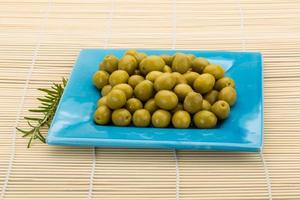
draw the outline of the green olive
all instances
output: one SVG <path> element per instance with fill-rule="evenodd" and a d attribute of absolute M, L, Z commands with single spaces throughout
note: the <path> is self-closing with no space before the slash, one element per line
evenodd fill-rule
<path fill-rule="evenodd" d="M 107 105 L 107 98 L 108 97 L 104 96 L 100 98 L 97 103 L 97 107 L 99 107 L 103 105 Z"/>
<path fill-rule="evenodd" d="M 113 88 L 113 90 L 116 89 L 122 90 L 125 94 L 127 99 L 131 98 L 133 93 L 133 89 L 132 88 L 129 84 L 121 83 L 122 84 L 115 85 Z"/>
<path fill-rule="evenodd" d="M 180 110 L 184 110 L 183 105 L 182 103 L 178 103 L 176 107 L 170 111 L 172 112 L 170 113 L 175 113 L 175 112 Z"/>
<path fill-rule="evenodd" d="M 125 55 L 130 55 L 134 57 L 136 57 L 136 56 L 138 52 L 134 49 L 128 49 L 125 53 Z"/>
<path fill-rule="evenodd" d="M 173 56 L 165 54 L 163 55 L 161 55 L 161 57 L 164 61 L 166 64 L 166 65 L 171 66 L 172 66 Z"/>
<path fill-rule="evenodd" d="M 117 109 L 123 107 L 126 103 L 126 95 L 124 91 L 118 89 L 114 89 L 105 97 L 107 97 L 107 101 L 106 102 L 108 107 L 112 109 Z"/>
<path fill-rule="evenodd" d="M 114 110 L 112 114 L 112 121 L 114 125 L 119 126 L 128 126 L 130 124 L 131 120 L 131 115 L 129 111 L 123 108 L 115 110 Z"/>
<path fill-rule="evenodd" d="M 174 109 L 177 105 L 178 103 L 178 99 L 175 93 L 167 90 L 160 90 L 160 91 L 156 93 L 155 98 L 154 97 L 156 105 L 161 108 L 166 110 L 170 110 Z"/>
<path fill-rule="evenodd" d="M 187 84 L 178 84 L 174 89 L 175 94 L 178 96 L 179 100 L 183 101 L 187 95 L 189 93 L 193 91 L 193 89 Z"/>
<path fill-rule="evenodd" d="M 211 91 L 207 93 L 204 95 L 204 99 L 206 99 L 211 105 L 215 103 L 218 99 L 218 94 L 220 93 L 216 90 L 211 90 Z"/>
<path fill-rule="evenodd" d="M 202 106 L 202 110 L 205 110 L 210 111 L 211 109 L 211 105 L 207 100 L 203 99 Z"/>
<path fill-rule="evenodd" d="M 171 67 L 170 67 L 167 65 L 165 65 L 163 69 L 163 72 L 168 73 L 172 73 L 172 71 Z"/>
<path fill-rule="evenodd" d="M 229 104 L 226 101 L 220 100 L 216 102 L 212 105 L 211 109 L 214 114 L 220 119 L 223 120 L 227 118 L 228 118 L 230 112 L 230 108 Z"/>
<path fill-rule="evenodd" d="M 131 98 L 127 100 L 126 104 L 126 108 L 129 112 L 134 113 L 136 110 L 141 109 L 143 108 L 143 104 L 142 103 L 139 99 L 135 98 Z"/>
<path fill-rule="evenodd" d="M 163 74 L 157 77 L 154 82 L 154 87 L 156 91 L 165 90 L 170 90 L 174 87 L 176 82 L 174 78 L 171 74 L 172 73 L 163 73 Z"/>
<path fill-rule="evenodd" d="M 237 96 L 236 92 L 234 88 L 230 87 L 226 86 L 228 87 L 224 87 L 219 93 L 218 98 L 219 100 L 223 100 L 227 102 L 230 106 L 233 106 L 235 104 L 237 97 Z"/>
<path fill-rule="evenodd" d="M 191 61 L 189 57 L 185 54 L 177 53 L 179 54 L 176 54 L 172 63 L 172 71 L 181 73 L 182 74 L 186 73 L 189 69 L 191 66 Z"/>
<path fill-rule="evenodd" d="M 118 68 L 119 70 L 123 70 L 127 72 L 130 75 L 134 74 L 135 70 L 136 69 L 138 65 L 137 61 L 134 56 L 129 55 L 126 55 L 122 58 L 121 58 L 118 64 Z"/>
<path fill-rule="evenodd" d="M 192 63 L 192 67 L 193 71 L 200 73 L 202 73 L 203 69 L 210 63 L 204 58 L 197 58 L 193 60 Z"/>
<path fill-rule="evenodd" d="M 184 100 L 183 104 L 184 108 L 184 110 L 188 111 L 189 113 L 193 114 L 199 111 L 202 107 L 202 103 L 203 99 L 201 95 L 201 94 L 195 92 L 192 92 L 188 93 Z"/>
<path fill-rule="evenodd" d="M 109 123 L 111 118 L 111 112 L 109 108 L 107 106 L 103 105 L 98 107 L 94 114 L 94 120 L 97 124 L 104 125 Z"/>
<path fill-rule="evenodd" d="M 144 79 L 145 78 L 139 75 L 133 75 L 131 76 L 130 76 L 128 80 L 128 84 L 133 88 L 135 88 L 137 84 L 143 81 Z"/>
<path fill-rule="evenodd" d="M 159 56 L 149 56 L 142 60 L 139 67 L 141 72 L 145 75 L 152 71 L 163 71 L 165 64 L 164 60 Z"/>
<path fill-rule="evenodd" d="M 134 88 L 134 95 L 139 99 L 144 102 L 151 98 L 152 96 L 153 98 L 154 93 L 154 89 L 153 84 L 152 82 L 148 80 L 145 80 L 141 82 Z"/>
<path fill-rule="evenodd" d="M 97 71 L 93 76 L 93 83 L 98 89 L 102 89 L 104 86 L 108 84 L 109 75 L 106 71 L 100 70 L 101 71 Z"/>
<path fill-rule="evenodd" d="M 187 128 L 189 127 L 191 122 L 191 118 L 189 113 L 183 110 L 181 110 L 176 112 L 175 112 L 172 118 L 172 123 L 175 128 Z"/>
<path fill-rule="evenodd" d="M 183 75 L 177 72 L 172 72 L 171 74 L 173 78 L 174 78 L 176 82 L 175 85 L 183 83 L 187 83 L 187 82 Z"/>
<path fill-rule="evenodd" d="M 155 102 L 155 100 L 156 99 L 152 98 L 150 99 L 144 104 L 144 108 L 150 112 L 151 114 L 158 109 L 158 107 Z"/>
<path fill-rule="evenodd" d="M 152 82 L 154 82 L 157 77 L 163 74 L 163 72 L 159 71 L 153 71 L 149 72 L 146 76 L 146 80 L 148 80 Z"/>
<path fill-rule="evenodd" d="M 105 71 L 109 73 L 113 73 L 112 72 L 117 70 L 118 68 L 118 62 L 119 62 L 118 58 L 113 55 L 109 55 L 105 56 L 103 60 L 100 64 L 99 67 L 100 69 Z"/>
<path fill-rule="evenodd" d="M 203 72 L 206 73 L 212 74 L 215 78 L 217 80 L 223 77 L 224 77 L 225 72 L 223 68 L 219 65 L 214 64 L 210 64 L 208 65 L 204 68 Z"/>
<path fill-rule="evenodd" d="M 160 109 L 158 110 L 157 110 L 153 113 L 152 118 L 152 123 L 153 127 L 162 128 L 168 127 L 170 123 L 171 119 L 171 115 L 168 111 Z"/>
<path fill-rule="evenodd" d="M 220 91 L 222 88 L 229 86 L 235 88 L 235 84 L 234 80 L 228 77 L 223 77 L 216 81 L 215 88 L 215 89 Z"/>
<path fill-rule="evenodd" d="M 114 71 L 110 76 L 109 79 L 109 83 L 111 86 L 115 86 L 115 85 L 123 83 L 127 83 L 127 82 L 129 78 L 129 76 L 127 72 L 123 70 L 118 70 Z"/>
<path fill-rule="evenodd" d="M 138 63 L 139 63 L 148 56 L 146 55 L 148 54 L 144 53 L 138 52 L 135 57 L 137 59 Z"/>
<path fill-rule="evenodd" d="M 141 127 L 146 127 L 150 125 L 151 120 L 151 116 L 149 111 L 145 109 L 138 109 L 140 110 L 136 110 L 133 115 L 133 122 L 134 126 Z"/>
<path fill-rule="evenodd" d="M 196 60 L 196 56 L 192 54 L 186 54 L 186 56 L 190 59 L 191 63 L 195 58 Z"/>
<path fill-rule="evenodd" d="M 200 75 L 199 76 L 194 82 L 194 89 L 198 92 L 202 94 L 206 93 L 213 89 L 215 83 L 215 79 L 213 75 L 206 73 Z"/>
<path fill-rule="evenodd" d="M 203 110 L 198 112 L 194 115 L 193 120 L 194 123 L 197 128 L 204 128 L 202 129 L 214 128 L 216 126 L 217 122 L 217 118 L 214 113 L 211 112 L 206 110 Z"/>
<path fill-rule="evenodd" d="M 193 87 L 194 82 L 199 75 L 197 72 L 191 72 L 189 71 L 184 74 L 183 75 L 183 76 L 187 82 L 187 84 L 188 84 Z"/>
<path fill-rule="evenodd" d="M 106 85 L 102 88 L 101 93 L 102 94 L 100 95 L 105 96 L 111 91 L 112 87 L 111 85 Z"/>

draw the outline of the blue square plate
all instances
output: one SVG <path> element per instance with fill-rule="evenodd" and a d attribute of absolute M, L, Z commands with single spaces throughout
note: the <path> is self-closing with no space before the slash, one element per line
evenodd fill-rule
<path fill-rule="evenodd" d="M 222 65 L 226 71 L 226 75 L 231 77 L 235 80 L 238 97 L 237 102 L 231 109 L 230 117 L 214 129 L 197 129 L 147 128 L 105 126 L 96 125 L 93 121 L 93 113 L 100 95 L 96 88 L 92 85 L 92 75 L 98 69 L 98 65 L 106 55 L 111 54 L 121 57 L 126 50 L 122 49 L 84 49 L 80 53 L 57 110 L 47 137 L 47 143 L 51 145 L 91 146 L 104 147 L 148 148 L 190 149 L 191 150 L 215 150 L 238 151 L 259 151 L 262 145 L 263 133 L 263 80 L 262 57 L 260 53 L 244 52 L 206 51 L 184 50 L 139 50 L 149 55 L 158 54 L 173 54 L 177 52 L 183 52 L 193 54 L 198 57 L 206 57 L 210 62 Z"/>

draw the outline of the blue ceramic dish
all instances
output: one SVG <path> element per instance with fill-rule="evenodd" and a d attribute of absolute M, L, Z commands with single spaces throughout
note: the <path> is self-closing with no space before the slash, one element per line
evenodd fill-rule
<path fill-rule="evenodd" d="M 222 65 L 226 71 L 226 75 L 231 77 L 235 80 L 238 97 L 237 103 L 231 109 L 230 117 L 214 129 L 194 129 L 150 128 L 104 126 L 96 125 L 93 121 L 93 113 L 100 95 L 97 89 L 92 85 L 92 75 L 98 69 L 98 65 L 106 55 L 111 54 L 121 57 L 126 50 L 122 49 L 85 49 L 81 51 L 57 110 L 47 137 L 47 144 L 54 145 L 89 146 L 106 147 L 141 148 L 159 148 L 178 149 L 201 150 L 232 151 L 260 151 L 263 142 L 263 74 L 262 57 L 260 53 L 248 52 L 203 51 L 189 50 L 139 50 L 149 55 L 158 54 L 173 54 L 177 52 L 183 52 L 193 54 L 198 57 L 206 57 L 210 62 Z"/>

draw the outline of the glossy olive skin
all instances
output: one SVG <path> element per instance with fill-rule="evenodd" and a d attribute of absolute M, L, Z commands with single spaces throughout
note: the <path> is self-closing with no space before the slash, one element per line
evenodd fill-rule
<path fill-rule="evenodd" d="M 125 106 L 128 111 L 132 113 L 136 112 L 135 111 L 143 108 L 143 104 L 142 103 L 139 99 L 135 98 L 132 98 L 128 99 Z"/>
<path fill-rule="evenodd" d="M 121 90 L 117 89 L 113 89 L 106 97 L 107 97 L 107 101 L 106 102 L 107 106 L 111 109 L 117 109 L 123 107 L 126 103 L 126 94 Z"/>
<path fill-rule="evenodd" d="M 171 67 L 170 67 L 167 65 L 165 65 L 163 69 L 163 72 L 168 73 L 172 73 L 172 71 Z"/>
<path fill-rule="evenodd" d="M 207 93 L 204 95 L 204 99 L 206 99 L 211 105 L 215 103 L 218 99 L 218 94 L 220 93 L 216 90 L 211 90 L 211 91 Z"/>
<path fill-rule="evenodd" d="M 190 59 L 191 63 L 195 58 L 196 60 L 196 56 L 192 54 L 186 54 L 186 56 Z"/>
<path fill-rule="evenodd" d="M 119 126 L 128 126 L 131 122 L 131 117 L 132 119 L 131 113 L 127 110 L 123 108 L 115 110 L 114 110 L 112 114 L 112 121 L 114 125 Z"/>
<path fill-rule="evenodd" d="M 182 103 L 178 103 L 176 107 L 173 109 L 171 111 L 172 114 L 176 112 L 176 111 L 183 110 L 184 110 L 183 105 Z"/>
<path fill-rule="evenodd" d="M 138 63 L 135 57 L 134 57 L 130 55 L 126 55 L 120 59 L 118 64 L 118 68 L 119 70 L 123 70 L 127 72 L 130 75 L 134 74 L 136 67 L 137 69 Z"/>
<path fill-rule="evenodd" d="M 102 125 L 104 125 L 109 123 L 111 119 L 111 112 L 109 108 L 107 106 L 103 105 L 99 107 L 98 107 L 94 114 L 94 119 L 95 123 Z"/>
<path fill-rule="evenodd" d="M 133 93 L 133 89 L 132 88 L 129 84 L 123 83 L 116 85 L 112 88 L 113 90 L 116 89 L 122 90 L 125 94 L 127 99 L 131 98 Z"/>
<path fill-rule="evenodd" d="M 146 75 L 146 80 L 148 80 L 152 82 L 154 82 L 156 79 L 157 78 L 164 73 L 160 71 L 152 71 L 150 72 Z"/>
<path fill-rule="evenodd" d="M 181 110 L 176 112 L 175 112 L 172 118 L 172 123 L 175 128 L 187 128 L 189 127 L 191 122 L 191 118 L 189 113 L 183 110 Z"/>
<path fill-rule="evenodd" d="M 226 101 L 220 100 L 216 102 L 212 105 L 211 110 L 219 119 L 223 120 L 227 118 L 228 118 L 230 112 L 230 108 L 229 104 Z"/>
<path fill-rule="evenodd" d="M 183 76 L 187 82 L 187 84 L 188 84 L 193 87 L 194 81 L 198 78 L 199 74 L 196 72 L 189 71 L 184 74 L 183 75 Z"/>
<path fill-rule="evenodd" d="M 214 64 L 210 64 L 208 65 L 204 68 L 203 72 L 206 73 L 212 74 L 215 78 L 217 80 L 223 77 L 224 77 L 225 72 L 223 68 L 219 65 Z"/>
<path fill-rule="evenodd" d="M 155 111 L 159 109 L 160 108 L 156 105 L 155 100 L 156 99 L 152 98 L 148 100 L 144 105 L 144 109 L 148 110 L 151 114 Z"/>
<path fill-rule="evenodd" d="M 112 72 L 117 70 L 118 68 L 118 62 L 119 62 L 118 58 L 113 55 L 107 55 L 107 57 L 106 55 L 101 63 L 100 62 L 99 69 L 100 69 L 105 71 L 109 73 L 113 73 Z"/>
<path fill-rule="evenodd" d="M 171 114 L 169 112 L 165 110 L 160 109 L 158 110 L 157 110 L 153 113 L 151 122 L 152 122 L 153 127 L 162 128 L 168 127 L 170 123 L 171 119 Z"/>
<path fill-rule="evenodd" d="M 229 86 L 235 88 L 235 84 L 234 80 L 228 77 L 223 77 L 216 81 L 215 85 L 215 89 L 220 91 L 222 89 L 225 87 Z"/>
<path fill-rule="evenodd" d="M 177 106 L 178 102 L 178 98 L 175 93 L 167 90 L 159 90 L 161 91 L 157 92 L 154 99 L 155 99 L 155 104 L 159 107 L 166 110 L 171 110 L 175 108 Z"/>
<path fill-rule="evenodd" d="M 187 82 L 182 74 L 181 74 L 177 72 L 172 72 L 171 74 L 173 78 L 174 78 L 176 82 L 175 85 L 183 83 L 187 83 Z"/>
<path fill-rule="evenodd" d="M 187 84 L 178 84 L 174 89 L 175 94 L 177 95 L 180 101 L 183 101 L 187 95 L 188 93 L 193 92 L 193 89 Z"/>
<path fill-rule="evenodd" d="M 217 118 L 214 113 L 211 112 L 206 110 L 203 110 L 196 113 L 193 118 L 194 125 L 198 128 L 206 129 L 213 128 L 216 126 L 217 122 Z"/>
<path fill-rule="evenodd" d="M 100 98 L 97 103 L 97 107 L 104 105 L 107 105 L 107 98 L 108 97 L 104 96 Z"/>
<path fill-rule="evenodd" d="M 173 58 L 173 56 L 165 54 L 160 56 L 162 57 L 161 58 L 163 59 L 166 64 L 166 65 L 171 66 L 172 66 Z"/>
<path fill-rule="evenodd" d="M 211 105 L 207 100 L 203 99 L 202 106 L 202 110 L 205 110 L 210 111 L 211 109 Z"/>
<path fill-rule="evenodd" d="M 128 79 L 129 79 L 129 75 L 126 71 L 122 70 L 118 70 L 114 71 L 110 76 L 109 79 L 109 83 L 111 86 L 115 86 L 115 85 L 123 83 L 127 83 Z"/>
<path fill-rule="evenodd" d="M 176 82 L 175 78 L 170 74 L 172 73 L 163 73 L 163 74 L 157 77 L 154 82 L 154 87 L 156 91 L 165 90 L 169 90 L 173 89 L 174 85 L 175 87 Z"/>
<path fill-rule="evenodd" d="M 140 71 L 145 75 L 152 71 L 163 71 L 165 64 L 164 60 L 159 56 L 149 56 L 142 60 L 139 66 Z"/>
<path fill-rule="evenodd" d="M 106 85 L 102 88 L 101 93 L 102 94 L 100 95 L 105 96 L 112 90 L 112 86 L 110 85 Z"/>
<path fill-rule="evenodd" d="M 192 70 L 198 73 L 202 73 L 203 69 L 209 64 L 208 60 L 207 60 L 204 58 L 197 58 L 193 60 L 191 66 L 192 64 Z"/>
<path fill-rule="evenodd" d="M 202 107 L 202 103 L 203 99 L 201 95 L 201 94 L 195 92 L 192 92 L 188 93 L 184 100 L 183 104 L 184 108 L 184 110 L 188 111 L 189 113 L 193 114 L 199 111 Z"/>
<path fill-rule="evenodd" d="M 215 79 L 213 75 L 206 73 L 200 75 L 199 76 L 194 82 L 194 89 L 198 92 L 202 94 L 204 94 L 208 92 L 213 89 L 215 83 Z"/>
<path fill-rule="evenodd" d="M 139 75 L 134 75 L 130 76 L 128 80 L 128 84 L 134 89 L 138 83 L 142 82 L 144 79 L 144 77 Z"/>
<path fill-rule="evenodd" d="M 152 82 L 148 80 L 145 80 L 141 82 L 134 88 L 134 95 L 139 99 L 144 102 L 151 98 L 152 96 L 153 98 L 154 92 L 154 87 Z"/>
<path fill-rule="evenodd" d="M 109 75 L 106 71 L 100 70 L 101 71 L 96 71 L 98 72 L 94 73 L 93 78 L 93 83 L 98 89 L 102 89 L 104 86 L 108 84 L 109 76 Z"/>
<path fill-rule="evenodd" d="M 219 100 L 223 100 L 227 102 L 230 106 L 232 106 L 236 103 L 237 95 L 237 94 L 234 88 L 230 87 L 226 86 L 228 87 L 224 87 L 219 93 L 218 98 Z"/>
<path fill-rule="evenodd" d="M 150 125 L 151 120 L 151 116 L 149 111 L 145 109 L 138 109 L 140 110 L 136 110 L 133 115 L 133 122 L 134 126 L 139 127 L 146 127 Z"/>
<path fill-rule="evenodd" d="M 191 67 L 191 61 L 189 57 L 185 54 L 183 54 L 179 53 L 175 55 L 172 63 L 172 71 L 174 72 L 178 72 L 182 74 L 186 73 Z"/>

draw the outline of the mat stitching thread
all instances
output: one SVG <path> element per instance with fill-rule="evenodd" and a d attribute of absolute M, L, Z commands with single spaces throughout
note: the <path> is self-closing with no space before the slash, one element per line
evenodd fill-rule
<path fill-rule="evenodd" d="M 239 10 L 240 18 L 240 35 L 242 43 L 242 50 L 245 51 L 246 49 L 246 38 L 244 28 L 244 12 L 242 8 L 242 6 L 240 2 L 240 0 L 237 0 L 237 5 Z"/>
<path fill-rule="evenodd" d="M 0 200 L 3 200 L 6 191 L 13 166 L 14 161 L 15 157 L 16 147 L 16 128 L 19 125 L 23 108 L 24 108 L 25 98 L 27 95 L 29 83 L 30 78 L 31 78 L 36 61 L 37 55 L 41 45 L 41 41 L 44 34 L 46 25 L 48 20 L 52 4 L 52 1 L 48 1 L 48 4 L 45 12 L 44 15 L 41 20 L 39 32 L 37 34 L 37 42 L 31 62 L 31 65 L 28 72 L 26 79 L 25 85 L 24 85 L 21 99 L 20 103 L 18 107 L 17 116 L 14 127 L 13 126 L 12 137 L 12 150 L 11 155 L 9 161 L 7 172 L 5 177 L 3 186 L 1 191 Z"/>
<path fill-rule="evenodd" d="M 268 192 L 268 196 L 269 200 L 272 200 L 272 193 L 271 180 L 270 180 L 268 168 L 266 163 L 262 150 L 260 153 L 260 157 L 262 161 L 264 170 L 264 172 L 267 184 Z"/>
<path fill-rule="evenodd" d="M 88 200 L 92 200 L 93 196 L 93 192 L 94 178 L 96 166 L 96 162 L 97 158 L 96 153 L 96 147 L 94 147 L 92 153 L 92 165 L 90 177 L 89 182 Z M 111 37 L 111 28 L 115 5 L 115 0 L 111 0 L 111 8 L 109 14 L 108 21 L 107 19 L 106 28 L 107 32 L 104 43 L 104 49 L 108 48 L 109 41 Z"/>
<path fill-rule="evenodd" d="M 179 200 L 180 199 L 180 195 L 179 197 L 180 194 L 179 192 L 180 190 L 180 176 L 179 165 L 177 153 L 175 149 L 174 150 L 173 152 L 174 156 L 175 163 L 176 177 L 176 200 Z"/>

